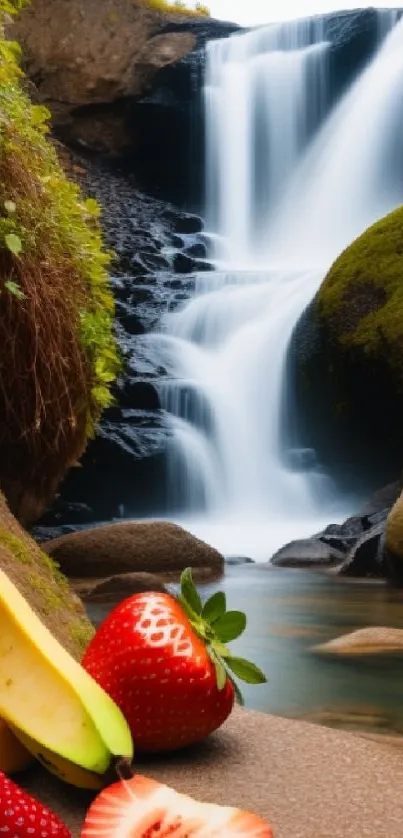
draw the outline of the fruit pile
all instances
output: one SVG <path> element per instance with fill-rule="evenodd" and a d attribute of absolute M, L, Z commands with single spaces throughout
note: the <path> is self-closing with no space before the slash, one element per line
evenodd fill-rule
<path fill-rule="evenodd" d="M 100 789 L 115 775 L 127 777 L 100 794 L 88 812 L 82 838 L 108 838 L 158 835 L 197 836 L 271 836 L 269 827 L 254 816 L 233 809 L 195 802 L 149 779 L 131 775 L 134 747 L 140 752 L 164 752 L 197 743 L 221 726 L 232 710 L 235 699 L 243 701 L 234 677 L 255 684 L 264 683 L 266 677 L 254 664 L 232 655 L 226 644 L 240 636 L 247 624 L 244 613 L 226 610 L 225 594 L 217 592 L 203 605 L 188 569 L 182 574 L 180 594 L 148 593 L 134 595 L 117 606 L 101 625 L 87 649 L 81 665 L 70 656 L 46 628 L 5 573 L 0 570 L 0 717 L 0 768 L 8 774 L 26 767 L 32 757 L 64 781 L 81 788 Z M 70 834 L 60 821 L 0 773 L 0 832 L 10 833 L 10 838 L 67 838 Z"/>

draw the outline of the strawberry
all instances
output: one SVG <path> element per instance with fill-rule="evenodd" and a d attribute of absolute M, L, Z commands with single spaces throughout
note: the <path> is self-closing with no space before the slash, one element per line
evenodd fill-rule
<path fill-rule="evenodd" d="M 11 780 L 2 772 L 0 772 L 0 833 L 11 838 L 72 838 L 70 831 L 53 812 L 32 797 Z"/>
<path fill-rule="evenodd" d="M 250 683 L 262 683 L 266 681 L 264 674 L 254 665 L 240 658 L 233 657 L 225 644 L 239 636 L 246 626 L 246 616 L 240 611 L 226 611 L 226 599 L 223 593 L 216 593 L 203 605 L 193 584 L 191 572 L 188 568 L 181 576 L 181 591 L 178 599 L 166 593 L 144 593 L 134 595 L 117 606 L 101 625 L 87 648 L 82 665 L 111 697 L 120 708 L 128 721 L 137 749 L 144 752 L 159 752 L 177 749 L 200 741 L 221 726 L 232 710 L 235 696 L 243 701 L 232 674 Z"/>
<path fill-rule="evenodd" d="M 180 794 L 171 788 L 152 779 L 137 775 L 130 780 L 118 782 L 101 792 L 92 804 L 87 814 L 80 838 L 145 838 L 169 836 L 173 838 L 274 838 L 269 825 L 254 814 L 234 808 L 199 802 L 190 797 Z"/>

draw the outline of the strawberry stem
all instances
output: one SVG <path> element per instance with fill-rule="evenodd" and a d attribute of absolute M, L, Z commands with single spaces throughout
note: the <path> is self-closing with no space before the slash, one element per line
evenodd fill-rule
<path fill-rule="evenodd" d="M 131 760 L 125 757 L 120 757 L 116 760 L 114 768 L 120 780 L 125 781 L 131 780 L 135 774 Z"/>

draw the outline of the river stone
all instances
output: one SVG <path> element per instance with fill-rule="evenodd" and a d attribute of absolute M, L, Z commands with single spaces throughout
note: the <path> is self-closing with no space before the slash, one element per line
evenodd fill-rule
<path fill-rule="evenodd" d="M 187 567 L 207 569 L 206 577 L 215 578 L 223 572 L 224 560 L 220 553 L 179 526 L 165 521 L 119 523 L 101 526 L 62 536 L 43 545 L 43 549 L 58 562 L 63 571 L 68 577 L 87 578 L 96 578 L 140 571 L 150 573 L 165 573 L 173 571 L 180 571 Z"/>
<path fill-rule="evenodd" d="M 291 568 L 303 568 L 330 567 L 340 564 L 344 558 L 344 553 L 328 544 L 327 544 L 316 538 L 302 539 L 291 542 L 276 552 L 272 558 L 270 563 L 276 567 Z"/>
<path fill-rule="evenodd" d="M 126 573 L 110 576 L 103 579 L 96 580 L 92 579 L 82 579 L 70 580 L 72 587 L 79 595 L 84 602 L 91 603 L 99 602 L 103 603 L 120 601 L 127 597 L 137 594 L 151 591 L 156 592 L 165 592 L 166 588 L 157 575 L 145 572 L 139 572 L 137 573 Z"/>
<path fill-rule="evenodd" d="M 403 629 L 380 627 L 367 627 L 333 639 L 326 643 L 315 646 L 314 651 L 326 654 L 343 655 L 373 655 L 384 653 L 398 652 L 403 653 Z"/>

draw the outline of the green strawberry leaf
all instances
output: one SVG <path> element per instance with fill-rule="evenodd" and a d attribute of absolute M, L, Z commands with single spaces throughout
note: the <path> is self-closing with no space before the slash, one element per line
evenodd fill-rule
<path fill-rule="evenodd" d="M 209 598 L 205 603 L 202 610 L 202 617 L 211 625 L 225 613 L 226 609 L 226 597 L 224 592 L 218 591 Z"/>
<path fill-rule="evenodd" d="M 240 636 L 245 629 L 247 620 L 245 614 L 239 611 L 228 611 L 215 621 L 214 628 L 216 634 L 220 641 L 224 643 L 234 640 Z"/>
<path fill-rule="evenodd" d="M 216 681 L 218 690 L 221 691 L 224 689 L 226 683 L 227 677 L 227 673 L 225 668 L 221 660 L 215 653 L 212 647 L 208 647 L 208 653 L 214 665 L 216 674 Z"/>
<path fill-rule="evenodd" d="M 259 668 L 254 664 L 242 658 L 234 657 L 230 657 L 225 660 L 227 665 L 238 678 L 249 684 L 261 684 L 267 682 L 267 678 L 260 668 Z"/>
<path fill-rule="evenodd" d="M 202 603 L 199 595 L 193 582 L 191 568 L 186 568 L 182 573 L 180 578 L 181 594 L 181 601 L 189 606 L 193 613 L 199 616 L 202 611 Z"/>

